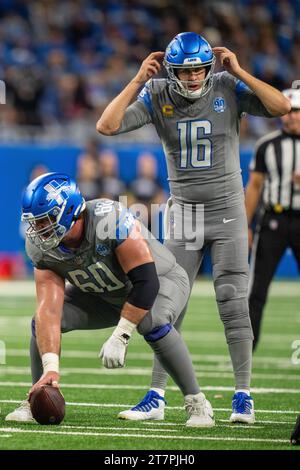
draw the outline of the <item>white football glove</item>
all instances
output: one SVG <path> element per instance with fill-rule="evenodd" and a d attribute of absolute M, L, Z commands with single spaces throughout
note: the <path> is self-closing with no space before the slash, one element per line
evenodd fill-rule
<path fill-rule="evenodd" d="M 130 336 L 124 333 L 120 335 L 114 332 L 108 340 L 104 344 L 100 352 L 99 356 L 102 360 L 103 365 L 107 368 L 117 368 L 124 367 L 128 343 Z"/>

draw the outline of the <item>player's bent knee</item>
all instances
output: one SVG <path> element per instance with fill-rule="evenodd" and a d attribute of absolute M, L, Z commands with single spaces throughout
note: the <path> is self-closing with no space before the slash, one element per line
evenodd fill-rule
<path fill-rule="evenodd" d="M 236 297 L 237 293 L 237 288 L 232 284 L 227 283 L 229 284 L 223 284 L 215 287 L 216 295 L 216 299 L 218 302 L 222 302 L 227 301 Z"/>
<path fill-rule="evenodd" d="M 238 298 L 225 301 L 218 301 L 218 305 L 220 317 L 224 325 L 226 339 L 228 344 L 242 341 L 253 340 L 253 336 L 251 324 L 249 315 L 248 302 L 247 298 Z"/>
<path fill-rule="evenodd" d="M 167 335 L 170 331 L 172 328 L 172 326 L 169 322 L 168 324 L 162 325 L 155 328 L 151 331 L 148 333 L 144 335 L 144 337 L 147 342 L 155 342 L 161 339 Z"/>

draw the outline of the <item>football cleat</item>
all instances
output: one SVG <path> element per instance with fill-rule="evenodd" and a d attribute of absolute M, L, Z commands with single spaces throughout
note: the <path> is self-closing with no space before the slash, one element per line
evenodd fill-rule
<path fill-rule="evenodd" d="M 300 445 L 300 413 L 297 418 L 295 426 L 293 432 L 291 436 L 291 444 L 294 445 Z"/>
<path fill-rule="evenodd" d="M 164 410 L 166 402 L 164 398 L 160 396 L 156 391 L 150 390 L 145 396 L 139 404 L 129 410 L 123 411 L 118 414 L 118 419 L 137 420 L 164 420 Z"/>
<path fill-rule="evenodd" d="M 230 422 L 233 423 L 237 422 L 244 423 L 253 424 L 255 421 L 254 407 L 254 403 L 252 397 L 246 393 L 242 392 L 238 392 L 234 394 L 232 401 L 232 413 L 230 417 Z"/>
<path fill-rule="evenodd" d="M 188 415 L 188 419 L 186 423 L 186 427 L 192 427 L 207 428 L 215 426 L 214 414 L 210 402 L 206 399 L 204 394 L 201 392 L 196 395 L 188 395 L 184 397 L 185 404 L 185 408 Z"/>
<path fill-rule="evenodd" d="M 5 421 L 16 422 L 30 423 L 34 423 L 36 422 L 32 415 L 29 402 L 27 400 L 22 402 L 21 402 L 20 406 L 10 413 L 5 417 Z"/>

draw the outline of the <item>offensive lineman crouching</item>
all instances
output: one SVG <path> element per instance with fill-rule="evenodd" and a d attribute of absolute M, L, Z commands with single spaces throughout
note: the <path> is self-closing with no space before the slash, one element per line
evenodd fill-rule
<path fill-rule="evenodd" d="M 151 347 L 157 358 L 182 391 L 188 416 L 187 426 L 210 427 L 215 425 L 211 406 L 199 388 L 188 351 L 180 335 L 173 326 L 189 297 L 189 283 L 186 272 L 177 264 L 174 256 L 162 245 L 119 203 L 106 199 L 85 202 L 74 181 L 64 174 L 49 173 L 36 178 L 27 188 L 23 196 L 22 217 L 29 225 L 26 235 L 26 250 L 34 265 L 38 307 L 32 323 L 32 335 L 30 348 L 33 390 L 45 384 L 59 387 L 59 357 L 62 333 L 74 330 L 100 329 L 116 326 L 115 330 L 103 346 L 100 353 L 104 367 L 115 368 L 124 366 L 128 343 L 133 332 L 137 329 Z M 21 406 L 7 416 L 6 421 L 33 421 L 28 401 L 24 401 Z M 155 383 L 150 393 L 163 418 L 164 399 L 155 392 Z M 66 288 L 65 280 L 71 284 Z"/>

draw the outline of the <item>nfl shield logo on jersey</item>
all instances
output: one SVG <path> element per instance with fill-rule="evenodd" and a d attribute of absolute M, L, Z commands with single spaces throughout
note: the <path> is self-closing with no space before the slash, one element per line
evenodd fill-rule
<path fill-rule="evenodd" d="M 216 97 L 213 103 L 214 109 L 217 113 L 221 113 L 225 111 L 226 107 L 226 103 L 223 97 Z"/>
<path fill-rule="evenodd" d="M 96 249 L 97 253 L 102 256 L 107 256 L 110 252 L 110 248 L 108 247 L 104 244 L 97 244 Z"/>

